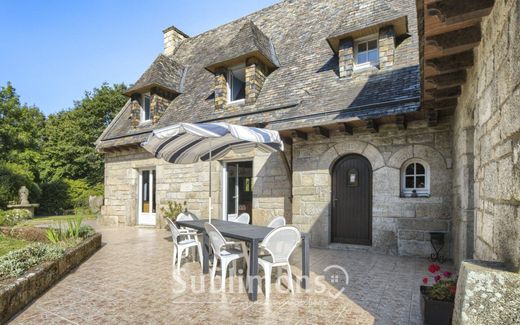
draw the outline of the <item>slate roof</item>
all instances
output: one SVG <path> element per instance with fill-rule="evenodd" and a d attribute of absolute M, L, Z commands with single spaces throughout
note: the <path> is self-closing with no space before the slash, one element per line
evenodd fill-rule
<path fill-rule="evenodd" d="M 183 83 L 183 79 L 185 71 L 185 67 L 180 64 L 173 58 L 160 54 L 154 61 L 152 64 L 137 81 L 125 94 L 129 96 L 134 93 L 148 89 L 154 86 L 159 87 L 178 94 L 182 93 Z"/>
<path fill-rule="evenodd" d="M 259 55 L 261 60 L 270 67 L 275 68 L 279 67 L 279 62 L 275 52 L 274 46 L 271 41 L 251 20 L 247 20 L 235 36 L 225 45 L 221 48 L 217 50 L 218 55 L 210 66 L 206 67 L 210 72 L 214 72 L 214 68 L 218 67 L 225 64 L 230 61 L 235 61 L 242 58 L 245 59 L 253 54 Z"/>
<path fill-rule="evenodd" d="M 420 103 L 419 58 L 418 52 L 417 23 L 414 0 L 287 0 L 183 41 L 173 55 L 174 62 L 187 68 L 181 93 L 171 103 L 155 126 L 146 125 L 135 128 L 131 126 L 130 108 L 127 104 L 98 140 L 98 148 L 110 147 L 114 141 L 121 143 L 138 143 L 151 128 L 159 128 L 179 122 L 226 121 L 239 124 L 268 123 L 266 127 L 280 130 L 306 126 L 328 121 L 340 121 L 354 117 L 361 118 L 390 115 L 418 110 Z M 365 78 L 343 79 L 338 78 L 338 58 L 327 42 L 331 32 L 344 28 L 363 28 L 378 20 L 382 13 L 369 11 L 385 3 L 403 16 L 407 16 L 410 37 L 403 40 L 396 48 L 394 65 L 391 70 L 379 71 Z M 257 39 L 263 39 L 262 46 L 251 40 L 245 43 L 266 49 L 265 38 L 269 39 L 276 51 L 279 67 L 268 76 L 256 102 L 246 106 L 233 106 L 221 111 L 214 110 L 214 75 L 205 68 L 219 61 L 224 55 L 226 46 L 231 46 L 248 33 L 254 38 L 254 30 L 259 30 L 266 38 L 257 35 Z"/>

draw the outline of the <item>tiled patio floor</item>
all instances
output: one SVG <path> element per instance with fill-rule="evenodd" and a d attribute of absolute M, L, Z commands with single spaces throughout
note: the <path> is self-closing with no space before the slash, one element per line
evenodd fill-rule
<path fill-rule="evenodd" d="M 199 264 L 190 262 L 183 265 L 183 273 L 172 278 L 171 259 L 171 244 L 168 231 L 148 229 L 123 227 L 119 228 L 102 228 L 104 246 L 92 257 L 47 292 L 12 320 L 12 324 L 96 324 L 156 323 L 161 324 L 207 323 L 224 324 L 244 323 L 325 324 L 421 324 L 419 305 L 418 286 L 429 262 L 423 259 L 378 255 L 367 252 L 311 249 L 311 282 L 315 281 L 327 266 L 336 264 L 345 268 L 349 275 L 349 282 L 344 293 L 335 299 L 331 296 L 339 292 L 329 283 L 331 276 L 315 285 L 309 293 L 299 292 L 293 296 L 284 292 L 276 292 L 274 285 L 270 302 L 265 302 L 261 289 L 257 303 L 248 302 L 246 293 L 238 291 L 239 281 L 235 281 L 234 291 L 223 294 L 218 292 L 208 292 L 211 285 L 208 276 L 201 277 Z M 182 279 L 188 280 L 188 275 L 197 275 L 194 287 L 189 284 L 186 292 L 180 292 Z M 296 256 L 294 265 L 298 265 L 300 257 Z M 200 290 L 202 281 L 206 287 L 205 291 Z M 336 287 L 342 287 L 343 283 L 339 280 Z M 294 272 L 298 275 L 300 270 L 295 267 Z M 220 287 L 220 278 L 214 285 Z"/>

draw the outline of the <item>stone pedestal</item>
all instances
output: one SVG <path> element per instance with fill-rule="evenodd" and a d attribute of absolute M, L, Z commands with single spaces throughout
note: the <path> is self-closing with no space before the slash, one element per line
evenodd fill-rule
<path fill-rule="evenodd" d="M 7 208 L 10 209 L 19 209 L 29 211 L 31 215 L 31 218 L 34 217 L 34 213 L 35 209 L 39 207 L 39 204 L 16 204 L 14 205 L 7 205 Z"/>
<path fill-rule="evenodd" d="M 472 260 L 462 262 L 459 274 L 453 319 L 453 324 L 520 324 L 520 274 L 507 271 L 503 263 Z"/>

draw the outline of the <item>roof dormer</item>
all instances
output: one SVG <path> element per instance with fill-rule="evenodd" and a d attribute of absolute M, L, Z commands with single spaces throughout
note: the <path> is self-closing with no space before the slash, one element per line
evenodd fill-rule
<path fill-rule="evenodd" d="M 215 109 L 221 109 L 228 105 L 243 104 L 248 105 L 254 103 L 259 95 L 264 82 L 269 73 L 276 69 L 280 66 L 274 47 L 270 39 L 251 21 L 246 21 L 236 35 L 223 47 L 219 50 L 216 58 L 206 69 L 215 75 Z"/>
<path fill-rule="evenodd" d="M 184 80 L 187 69 L 170 57 L 160 54 L 151 65 L 132 87 L 125 92 L 126 96 L 131 97 L 132 101 L 133 120 L 132 124 L 135 126 L 146 123 L 156 123 L 169 104 L 175 97 L 183 92 Z"/>
<path fill-rule="evenodd" d="M 338 28 L 328 36 L 327 41 L 334 52 L 338 54 L 339 64 L 339 73 L 340 77 L 351 77 L 354 72 L 374 68 L 383 70 L 392 67 L 394 60 L 395 42 L 395 38 L 408 33 L 408 29 L 407 16 L 393 9 L 384 1 L 379 1 L 373 3 L 369 9 L 365 9 L 361 12 L 357 11 L 353 13 L 351 17 L 346 17 Z M 366 12 L 371 14 L 367 17 Z"/>

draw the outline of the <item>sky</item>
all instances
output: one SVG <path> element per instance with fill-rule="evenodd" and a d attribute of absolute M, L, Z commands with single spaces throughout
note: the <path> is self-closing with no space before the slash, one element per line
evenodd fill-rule
<path fill-rule="evenodd" d="M 80 100 L 86 90 L 91 90 L 105 82 L 111 84 L 124 82 L 128 85 L 135 82 L 163 49 L 163 39 L 162 30 L 173 25 L 189 35 L 193 36 L 278 2 L 274 0 L 145 0 L 12 0 L 0 0 L 0 86 L 5 86 L 9 80 L 20 96 L 22 102 L 39 107 L 46 115 L 72 107 L 74 100 Z"/>

